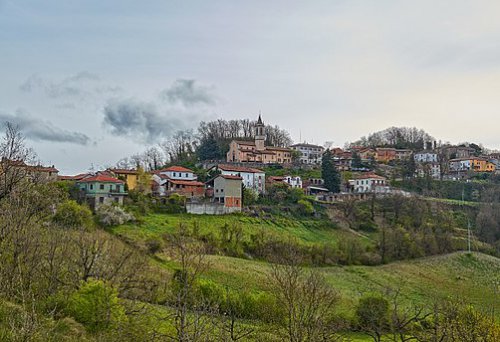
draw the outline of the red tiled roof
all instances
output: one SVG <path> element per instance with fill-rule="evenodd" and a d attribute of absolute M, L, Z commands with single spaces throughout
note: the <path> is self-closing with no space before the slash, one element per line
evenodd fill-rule
<path fill-rule="evenodd" d="M 234 180 L 241 180 L 243 179 L 239 176 L 227 175 L 218 175 L 221 177 L 225 179 Z"/>
<path fill-rule="evenodd" d="M 229 165 L 223 164 L 225 165 L 218 165 L 218 168 L 224 171 L 244 172 L 249 173 L 263 173 L 263 171 L 258 169 L 253 168 L 236 166 Z"/>
<path fill-rule="evenodd" d="M 192 186 L 204 186 L 204 183 L 196 181 L 179 180 L 175 180 L 171 179 L 168 181 L 173 184 L 183 185 Z"/>
<path fill-rule="evenodd" d="M 60 175 L 59 174 L 58 179 L 63 180 L 78 180 L 76 181 L 83 179 L 87 177 L 87 178 L 92 176 L 92 174 L 88 174 L 86 173 L 84 174 L 80 174 L 72 176 Z"/>
<path fill-rule="evenodd" d="M 137 170 L 133 169 L 123 169 L 115 168 L 111 168 L 108 170 L 116 174 L 128 174 L 135 175 L 137 174 Z"/>
<path fill-rule="evenodd" d="M 240 145 L 246 145 L 255 146 L 255 141 L 247 141 L 235 140 L 233 141 Z"/>
<path fill-rule="evenodd" d="M 99 174 L 94 176 L 93 176 L 79 180 L 79 182 L 86 182 L 84 183 L 91 182 L 96 182 L 115 183 L 121 183 L 123 184 L 124 182 L 118 179 L 111 177 Z"/>
<path fill-rule="evenodd" d="M 280 147 L 266 147 L 266 150 L 273 151 L 291 151 L 291 149 L 290 148 Z"/>
<path fill-rule="evenodd" d="M 159 171 L 163 172 L 167 172 L 169 171 L 176 172 L 188 172 L 193 173 L 195 172 L 187 168 L 180 166 L 172 166 L 161 170 Z"/>
<path fill-rule="evenodd" d="M 267 178 L 269 179 L 267 180 L 272 181 L 282 181 L 286 178 L 283 176 L 271 176 Z"/>

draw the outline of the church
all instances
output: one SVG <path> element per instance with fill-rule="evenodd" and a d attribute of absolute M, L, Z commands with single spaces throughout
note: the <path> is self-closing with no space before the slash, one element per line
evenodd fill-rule
<path fill-rule="evenodd" d="M 269 164 L 286 164 L 292 162 L 292 150 L 288 148 L 265 146 L 265 126 L 259 114 L 259 117 L 255 129 L 255 141 L 249 141 L 233 140 L 230 144 L 229 152 L 227 154 L 227 162 L 241 163 L 250 162 Z"/>

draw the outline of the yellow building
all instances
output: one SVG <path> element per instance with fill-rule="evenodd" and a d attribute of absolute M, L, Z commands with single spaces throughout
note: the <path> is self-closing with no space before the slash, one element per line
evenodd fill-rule
<path fill-rule="evenodd" d="M 476 172 L 494 172 L 496 168 L 495 164 L 485 159 L 481 158 L 471 158 L 472 169 Z"/>
<path fill-rule="evenodd" d="M 111 172 L 119 178 L 126 182 L 126 183 L 128 190 L 133 190 L 137 187 L 138 179 L 138 171 L 133 169 L 132 170 L 124 169 L 109 169 L 110 173 Z"/>

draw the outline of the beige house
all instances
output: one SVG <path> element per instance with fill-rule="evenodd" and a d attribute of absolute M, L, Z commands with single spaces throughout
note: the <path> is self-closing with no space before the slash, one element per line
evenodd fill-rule
<path fill-rule="evenodd" d="M 234 140 L 230 143 L 229 150 L 227 154 L 227 161 L 230 162 L 242 163 L 247 162 L 254 162 L 268 164 L 284 164 L 292 162 L 292 150 L 288 148 L 265 146 L 265 127 L 259 114 L 258 121 L 256 127 L 255 141 L 246 141 Z"/>

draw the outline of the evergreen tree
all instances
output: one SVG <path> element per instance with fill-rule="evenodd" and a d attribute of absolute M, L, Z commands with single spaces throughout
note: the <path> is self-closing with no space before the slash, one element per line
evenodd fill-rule
<path fill-rule="evenodd" d="M 221 159 L 222 155 L 217 141 L 213 135 L 211 135 L 199 141 L 201 142 L 197 150 L 197 153 L 199 160 L 214 160 Z"/>
<path fill-rule="evenodd" d="M 356 152 L 354 152 L 352 156 L 352 164 L 351 164 L 353 168 L 360 168 L 364 167 L 364 163 L 363 165 L 360 155 Z"/>
<path fill-rule="evenodd" d="M 340 174 L 334 165 L 333 156 L 330 150 L 328 148 L 323 155 L 322 160 L 322 177 L 325 183 L 325 187 L 331 192 L 335 193 L 340 192 L 340 188 L 341 180 Z"/>

